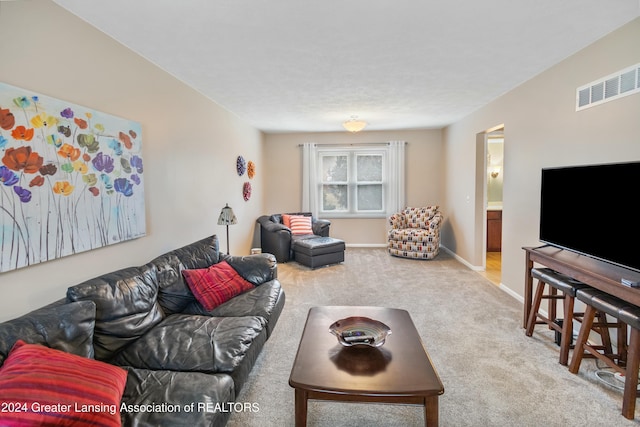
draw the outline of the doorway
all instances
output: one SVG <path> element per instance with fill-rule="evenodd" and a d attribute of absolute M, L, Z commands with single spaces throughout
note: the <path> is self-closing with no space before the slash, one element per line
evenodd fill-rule
<path fill-rule="evenodd" d="M 481 178 L 483 191 L 483 204 L 482 208 L 483 226 L 483 236 L 484 270 L 483 275 L 498 287 L 501 283 L 502 228 L 503 189 L 504 177 L 504 128 L 502 125 L 484 132 L 483 144 L 484 150 L 479 150 L 479 153 L 483 153 L 484 159 L 483 178 Z"/>

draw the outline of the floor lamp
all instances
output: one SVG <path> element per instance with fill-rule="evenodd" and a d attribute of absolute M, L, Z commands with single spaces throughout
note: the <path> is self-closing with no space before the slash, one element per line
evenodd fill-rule
<path fill-rule="evenodd" d="M 220 225 L 226 225 L 227 249 L 227 254 L 229 254 L 229 225 L 237 224 L 237 219 L 231 207 L 230 208 L 227 203 L 226 206 L 222 208 L 217 224 Z"/>

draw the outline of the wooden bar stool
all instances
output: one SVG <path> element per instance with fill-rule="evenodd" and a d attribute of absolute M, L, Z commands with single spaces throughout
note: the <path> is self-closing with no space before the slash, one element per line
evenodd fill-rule
<path fill-rule="evenodd" d="M 629 419 L 634 419 L 638 381 L 638 371 L 640 364 L 640 308 L 599 290 L 588 288 L 578 290 L 576 297 L 587 305 L 569 369 L 574 375 L 578 372 L 582 359 L 586 354 L 590 354 L 605 363 L 614 370 L 624 375 L 625 379 L 623 396 L 622 415 Z M 613 355 L 602 353 L 596 348 L 588 343 L 589 333 L 597 311 L 606 313 L 617 319 L 618 335 L 618 353 Z M 627 325 L 631 328 L 630 339 L 627 347 Z"/>
<path fill-rule="evenodd" d="M 584 312 L 574 312 L 575 293 L 580 289 L 590 288 L 587 285 L 572 278 L 548 268 L 532 268 L 531 274 L 538 282 L 527 324 L 526 331 L 526 336 L 532 336 L 535 325 L 540 324 L 546 324 L 551 329 L 561 334 L 559 364 L 568 365 L 569 351 L 572 347 L 573 335 L 573 319 L 581 321 Z M 599 321 L 592 324 L 594 331 L 600 334 L 602 341 L 602 347 L 605 351 L 612 352 L 611 342 L 608 329 L 601 327 L 603 323 Z M 563 300 L 564 317 L 561 327 L 556 321 L 558 300 Z M 548 317 L 539 312 L 541 303 L 545 298 L 548 302 Z M 545 294 L 546 285 L 549 285 L 549 293 Z M 597 313 L 598 318 L 604 317 L 601 313 Z"/>

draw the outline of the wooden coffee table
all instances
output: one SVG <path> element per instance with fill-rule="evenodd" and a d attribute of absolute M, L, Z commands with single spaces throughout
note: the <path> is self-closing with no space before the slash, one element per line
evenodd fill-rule
<path fill-rule="evenodd" d="M 288 384 L 295 389 L 295 423 L 297 427 L 306 426 L 308 399 L 344 401 L 424 405 L 425 410 L 425 425 L 431 427 L 438 426 L 438 396 L 444 393 L 444 387 L 426 351 L 408 312 L 400 309 L 373 307 L 326 306 L 310 308 Z M 362 316 L 381 321 L 390 327 L 392 332 L 383 346 L 376 348 L 365 346 L 345 347 L 339 344 L 337 338 L 329 332 L 330 325 L 337 320 L 351 316 Z"/>

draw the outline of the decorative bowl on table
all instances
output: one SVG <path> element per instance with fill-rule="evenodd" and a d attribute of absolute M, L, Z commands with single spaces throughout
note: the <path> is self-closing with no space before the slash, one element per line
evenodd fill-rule
<path fill-rule="evenodd" d="M 338 320 L 329 327 L 330 332 L 336 336 L 340 344 L 347 347 L 359 345 L 364 345 L 372 347 L 379 347 L 383 345 L 387 337 L 391 332 L 390 328 L 385 324 L 379 321 L 365 317 L 356 316 Z"/>

